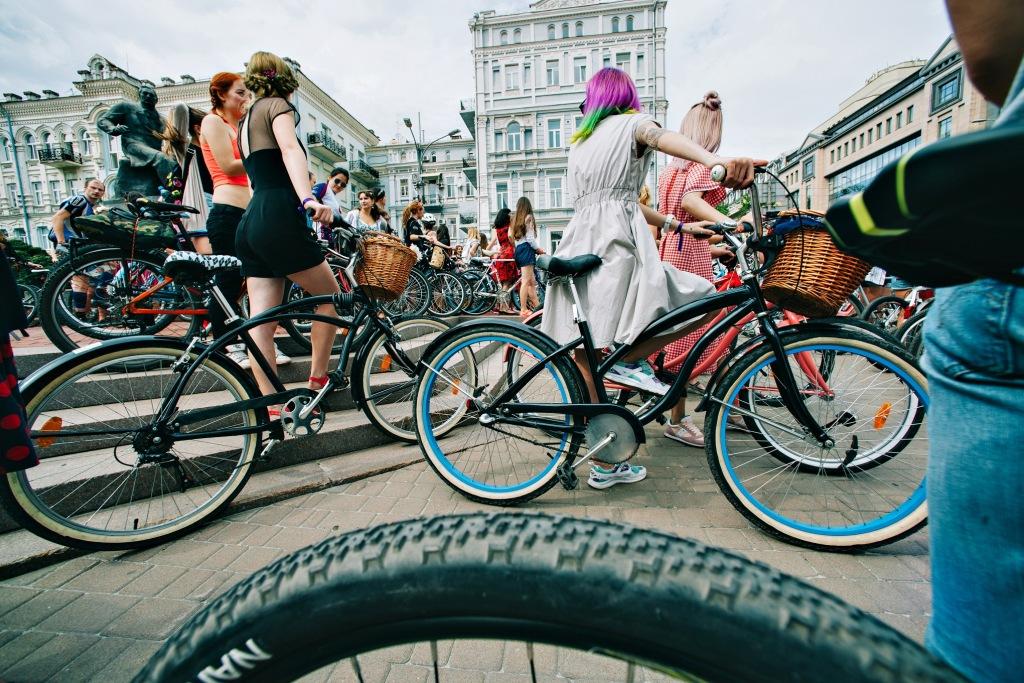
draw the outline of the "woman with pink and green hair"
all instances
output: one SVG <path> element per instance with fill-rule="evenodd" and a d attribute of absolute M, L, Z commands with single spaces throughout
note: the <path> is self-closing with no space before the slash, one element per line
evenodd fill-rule
<path fill-rule="evenodd" d="M 683 224 L 637 202 L 654 151 L 712 166 L 720 163 L 728 170 L 723 185 L 744 188 L 752 183 L 754 162 L 749 159 L 723 159 L 683 135 L 662 129 L 642 108 L 635 85 L 624 71 L 605 67 L 588 80 L 581 124 L 574 135 L 568 161 L 568 193 L 574 212 L 554 256 L 569 258 L 586 254 L 597 254 L 603 265 L 575 282 L 597 348 L 632 342 L 649 323 L 668 312 L 712 293 L 714 287 L 702 277 L 680 271 L 661 261 L 647 224 L 692 234 L 710 234 L 701 223 Z M 669 387 L 658 380 L 646 360 L 648 355 L 691 330 L 698 320 L 673 333 L 639 344 L 607 374 L 607 380 L 650 393 L 665 394 Z M 573 299 L 567 287 L 554 285 L 548 288 L 541 330 L 563 345 L 579 336 L 572 311 Z M 588 483 L 594 488 L 642 480 L 647 475 L 644 467 L 623 463 L 611 468 L 592 466 Z M 596 393 L 584 362 L 580 362 L 593 399 Z"/>

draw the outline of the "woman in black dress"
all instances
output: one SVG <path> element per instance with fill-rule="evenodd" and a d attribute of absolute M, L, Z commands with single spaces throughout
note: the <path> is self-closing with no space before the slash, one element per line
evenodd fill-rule
<path fill-rule="evenodd" d="M 236 240 L 237 254 L 242 261 L 242 274 L 246 277 L 251 314 L 256 315 L 279 304 L 282 300 L 286 277 L 314 296 L 337 293 L 339 287 L 312 232 L 306 226 L 306 211 L 312 209 L 315 222 L 331 222 L 332 210 L 311 195 L 305 150 L 296 136 L 297 112 L 288 100 L 299 84 L 289 66 L 278 56 L 265 52 L 256 52 L 248 61 L 244 82 L 255 98 L 239 125 L 239 146 L 245 168 L 253 188 L 253 195 L 239 225 Z M 312 353 L 309 388 L 320 389 L 326 384 L 329 357 L 337 327 L 329 323 L 313 322 L 311 331 Z M 275 326 L 268 324 L 252 329 L 254 341 L 275 370 L 273 336 Z M 252 369 L 263 394 L 272 394 L 275 390 L 254 361 Z M 333 306 L 325 303 L 316 310 L 321 315 L 337 317 Z"/>

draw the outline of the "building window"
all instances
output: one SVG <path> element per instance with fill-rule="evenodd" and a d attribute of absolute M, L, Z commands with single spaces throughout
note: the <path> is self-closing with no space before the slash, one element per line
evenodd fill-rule
<path fill-rule="evenodd" d="M 502 30 L 499 35 L 499 39 L 500 45 L 505 46 L 503 45 L 508 45 L 508 34 L 506 30 Z"/>
<path fill-rule="evenodd" d="M 619 32 L 620 28 L 620 21 L 618 17 L 613 17 L 611 21 L 611 32 L 615 33 Z"/>
<path fill-rule="evenodd" d="M 533 205 L 535 202 L 535 180 L 531 178 L 522 180 L 522 195 L 528 199 Z"/>
<path fill-rule="evenodd" d="M 938 139 L 942 139 L 950 137 L 952 133 L 952 117 L 946 117 L 938 121 Z"/>
<path fill-rule="evenodd" d="M 902 127 L 903 123 L 903 112 L 897 112 L 896 117 L 896 129 L 900 129 Z"/>
<path fill-rule="evenodd" d="M 17 194 L 16 187 L 15 183 L 8 183 L 6 187 L 7 189 L 7 196 L 9 203 L 11 207 L 19 207 L 19 198 Z"/>
<path fill-rule="evenodd" d="M 856 137 L 855 137 L 850 140 L 851 153 L 855 153 L 857 148 L 857 141 Z"/>
<path fill-rule="evenodd" d="M 574 57 L 574 83 L 578 84 L 583 83 L 587 80 L 587 57 Z"/>
<path fill-rule="evenodd" d="M 507 126 L 507 137 L 508 151 L 521 151 L 521 128 L 519 123 L 513 122 Z"/>
<path fill-rule="evenodd" d="M 575 25 L 575 37 L 582 37 L 584 34 L 584 26 L 582 21 L 577 21 Z"/>
<path fill-rule="evenodd" d="M 848 142 L 844 142 L 843 149 L 844 156 L 847 156 L 849 153 L 849 142 L 847 141 Z"/>
<path fill-rule="evenodd" d="M 805 180 L 814 176 L 814 158 L 813 157 L 806 159 L 803 163 L 803 175 Z"/>
<path fill-rule="evenodd" d="M 913 119 L 913 113 L 914 107 L 913 105 L 909 105 L 907 109 L 907 122 L 908 124 L 912 123 Z"/>
<path fill-rule="evenodd" d="M 30 160 L 35 160 L 37 157 L 36 145 L 34 136 L 30 133 L 26 134 L 24 139 L 26 150 L 26 157 Z"/>
<path fill-rule="evenodd" d="M 961 97 L 961 73 L 959 70 L 949 76 L 939 81 L 933 85 L 932 94 L 932 112 L 957 100 Z"/>
<path fill-rule="evenodd" d="M 523 143 L 524 149 L 533 149 L 533 128 L 525 128 L 523 131 Z"/>
<path fill-rule="evenodd" d="M 409 194 L 409 181 L 406 177 L 399 180 L 399 191 L 400 197 L 404 198 L 408 198 Z"/>
<path fill-rule="evenodd" d="M 506 80 L 505 85 L 507 90 L 517 90 L 519 86 L 518 80 L 519 76 L 518 65 L 510 65 L 505 67 L 505 72 Z"/>
<path fill-rule="evenodd" d="M 634 31 L 634 17 L 631 15 L 626 17 L 626 31 Z"/>
<path fill-rule="evenodd" d="M 33 181 L 31 185 L 33 193 L 33 199 L 35 206 L 39 207 L 43 205 L 44 201 L 43 187 L 42 182 L 37 181 Z"/>
<path fill-rule="evenodd" d="M 59 204 L 61 200 L 61 190 L 60 181 L 52 180 L 49 183 L 49 188 L 51 203 L 55 205 Z"/>
<path fill-rule="evenodd" d="M 501 90 L 500 75 L 500 66 L 492 66 L 492 92 L 498 92 Z"/>
<path fill-rule="evenodd" d="M 8 140 L 5 138 L 0 138 L 0 161 L 5 162 L 10 162 L 11 160 L 10 150 Z"/>
<path fill-rule="evenodd" d="M 450 177 L 445 178 L 446 198 L 449 199 L 455 199 L 455 191 L 454 178 L 450 176 Z"/>
<path fill-rule="evenodd" d="M 562 178 L 558 177 L 552 177 L 548 179 L 549 201 L 549 207 L 554 208 L 562 206 Z"/>
<path fill-rule="evenodd" d="M 508 207 L 508 184 L 504 182 L 496 183 L 496 196 L 497 208 L 499 209 Z"/>
<path fill-rule="evenodd" d="M 556 37 L 555 32 L 555 27 L 553 24 L 548 26 L 548 31 L 547 29 L 548 36 L 548 40 L 555 40 Z"/>
<path fill-rule="evenodd" d="M 642 77 L 646 76 L 645 65 L 645 58 L 643 54 L 638 54 L 636 58 L 636 69 L 638 77 Z"/>
<path fill-rule="evenodd" d="M 556 60 L 551 60 L 546 62 L 546 82 L 548 86 L 559 86 L 559 62 Z"/>
<path fill-rule="evenodd" d="M 500 131 L 494 133 L 494 148 L 495 152 L 501 152 L 505 151 L 504 146 L 504 133 Z"/>
<path fill-rule="evenodd" d="M 531 66 L 529 63 L 525 63 L 523 69 L 523 83 L 524 89 L 529 89 L 533 87 L 532 80 L 531 78 L 532 74 Z"/>
<path fill-rule="evenodd" d="M 868 144 L 871 144 L 873 140 L 873 135 L 874 129 L 872 128 L 867 130 L 867 140 Z"/>
<path fill-rule="evenodd" d="M 521 29 L 516 28 L 513 33 L 513 43 L 517 44 L 522 42 L 522 34 Z"/>
<path fill-rule="evenodd" d="M 875 135 L 876 140 L 880 140 L 882 136 L 882 124 L 883 123 L 879 122 L 876 127 L 876 137 Z"/>
<path fill-rule="evenodd" d="M 865 145 L 865 133 L 861 133 L 859 137 L 859 145 L 862 149 Z"/>
<path fill-rule="evenodd" d="M 609 67 L 610 65 L 610 55 L 606 54 L 602 56 L 602 67 Z"/>
<path fill-rule="evenodd" d="M 88 130 L 83 129 L 79 133 L 79 152 L 84 156 L 92 155 L 91 146 L 91 136 Z"/>
<path fill-rule="evenodd" d="M 616 68 L 620 69 L 630 75 L 630 69 L 631 53 L 617 53 L 615 59 Z"/>
<path fill-rule="evenodd" d="M 569 23 L 563 23 L 561 28 L 562 38 L 569 38 L 570 34 Z"/>
<path fill-rule="evenodd" d="M 581 116 L 575 116 L 574 119 L 574 131 L 578 130 L 580 127 L 582 123 L 583 117 Z"/>
<path fill-rule="evenodd" d="M 830 150 L 830 163 L 834 163 L 835 161 L 835 150 L 833 149 L 834 150 Z"/>
<path fill-rule="evenodd" d="M 561 119 L 549 119 L 547 122 L 547 147 L 550 149 L 559 148 L 562 146 L 561 141 Z"/>
<path fill-rule="evenodd" d="M 805 196 L 806 194 L 805 203 L 805 209 L 810 210 L 812 207 L 812 190 L 809 186 L 805 188 Z"/>
<path fill-rule="evenodd" d="M 920 145 L 922 137 L 918 134 L 894 147 L 857 163 L 851 167 L 839 171 L 828 178 L 828 202 L 830 203 L 841 197 L 860 191 L 876 176 L 879 171 L 893 161 Z"/>
<path fill-rule="evenodd" d="M 889 117 L 886 120 L 886 135 L 891 134 L 892 130 L 892 119 L 893 118 Z"/>

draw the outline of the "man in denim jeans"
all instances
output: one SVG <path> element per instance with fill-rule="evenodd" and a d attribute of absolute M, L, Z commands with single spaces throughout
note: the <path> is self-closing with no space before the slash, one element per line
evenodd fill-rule
<path fill-rule="evenodd" d="M 938 289 L 934 308 L 926 321 L 924 366 L 930 381 L 931 404 L 928 423 L 931 446 L 928 481 L 933 597 L 933 617 L 927 636 L 928 648 L 975 681 L 1024 681 L 1024 518 L 1024 288 L 987 278 L 964 285 Z M 1020 0 L 945 0 L 970 79 L 989 101 L 1004 104 L 995 126 L 1024 127 L 1024 3 Z M 1009 230 L 1024 230 L 1019 213 L 1010 210 Z M 994 187 L 1020 178 L 990 178 Z M 964 227 L 970 226 L 970 216 L 964 216 Z"/>

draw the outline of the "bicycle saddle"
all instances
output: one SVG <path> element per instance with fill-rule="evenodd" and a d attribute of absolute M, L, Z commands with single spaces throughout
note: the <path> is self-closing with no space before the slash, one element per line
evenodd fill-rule
<path fill-rule="evenodd" d="M 587 273 L 599 266 L 602 262 L 601 258 L 593 254 L 587 254 L 567 259 L 546 255 L 537 256 L 536 267 L 547 272 L 556 277 L 567 276 L 579 276 Z"/>
<path fill-rule="evenodd" d="M 186 280 L 196 282 L 203 281 L 216 272 L 241 268 L 241 261 L 237 257 L 226 255 L 202 255 L 194 252 L 178 251 L 169 255 L 164 263 L 164 272 L 166 276 L 176 280 Z"/>

